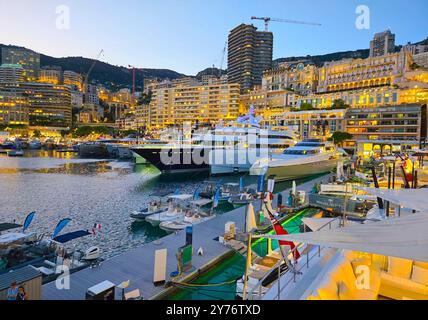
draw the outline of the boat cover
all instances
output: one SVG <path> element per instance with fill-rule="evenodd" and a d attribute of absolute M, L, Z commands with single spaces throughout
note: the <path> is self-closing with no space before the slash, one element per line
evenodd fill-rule
<path fill-rule="evenodd" d="M 26 234 L 20 233 L 5 233 L 7 234 L 0 235 L 0 245 L 6 245 L 26 238 L 27 236 Z"/>
<path fill-rule="evenodd" d="M 91 233 L 85 230 L 80 230 L 76 231 L 61 235 L 54 238 L 53 240 L 60 243 L 65 243 L 78 238 L 86 236 L 91 234 Z"/>
<path fill-rule="evenodd" d="M 397 205 L 401 205 L 402 207 L 423 212 L 428 212 L 428 188 L 416 189 L 382 189 L 363 187 L 358 187 L 359 189 Z"/>
<path fill-rule="evenodd" d="M 348 226 L 344 228 L 296 234 L 283 235 L 279 236 L 273 235 L 263 235 L 263 237 L 280 240 L 299 242 L 335 248 L 352 250 L 402 258 L 428 262 L 428 213 L 415 213 L 407 216 L 390 218 L 385 220 L 368 224 L 356 224 Z"/>
<path fill-rule="evenodd" d="M 179 194 L 177 195 L 172 195 L 168 196 L 168 198 L 178 200 L 188 200 L 193 198 L 193 195 L 191 194 Z"/>
<path fill-rule="evenodd" d="M 0 232 L 6 231 L 12 229 L 18 228 L 22 226 L 21 225 L 14 223 L 0 223 Z"/>

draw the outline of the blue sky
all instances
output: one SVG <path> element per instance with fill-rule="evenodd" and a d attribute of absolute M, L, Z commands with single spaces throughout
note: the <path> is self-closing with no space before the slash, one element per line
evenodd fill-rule
<path fill-rule="evenodd" d="M 101 60 L 117 65 L 171 69 L 190 75 L 212 65 L 220 66 L 223 49 L 229 30 L 241 23 L 252 23 L 261 29 L 265 28 L 262 21 L 251 21 L 250 16 L 268 16 L 276 18 L 321 22 L 321 27 L 271 22 L 270 30 L 274 32 L 274 58 L 298 55 L 317 54 L 367 48 L 374 33 L 389 28 L 395 33 L 397 44 L 421 40 L 428 36 L 428 0 L 325 0 L 191 0 L 88 0 L 0 0 L 0 43 L 20 45 L 55 57 L 74 56 L 95 57 L 101 49 L 106 50 Z M 354 26 L 357 16 L 355 12 L 357 5 L 367 5 L 370 10 L 370 30 L 359 30 Z M 70 9 L 70 30 L 60 30 L 56 28 L 56 8 L 60 5 L 67 5 Z"/>

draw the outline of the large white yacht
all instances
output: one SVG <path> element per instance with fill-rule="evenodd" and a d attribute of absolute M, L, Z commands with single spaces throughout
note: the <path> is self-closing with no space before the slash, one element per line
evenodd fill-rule
<path fill-rule="evenodd" d="M 329 142 L 324 142 L 319 139 L 306 139 L 289 148 L 281 154 L 268 156 L 258 160 L 253 164 L 250 170 L 250 175 L 258 175 L 273 176 L 276 181 L 282 181 L 296 179 L 323 173 L 330 171 L 336 167 L 338 161 L 343 161 L 346 157 L 346 152 L 335 147 L 333 143 Z"/>
<path fill-rule="evenodd" d="M 255 118 L 253 109 L 251 108 L 248 115 L 239 118 L 236 122 L 232 123 L 228 126 L 224 126 L 220 123 L 212 132 L 212 136 L 206 140 L 212 140 L 215 147 L 211 149 L 209 159 L 210 169 L 210 173 L 214 175 L 219 174 L 226 174 L 242 172 L 248 172 L 251 166 L 255 163 L 257 159 L 274 154 L 279 154 L 296 143 L 297 135 L 286 127 L 267 127 L 265 128 L 260 125 L 260 118 Z"/>

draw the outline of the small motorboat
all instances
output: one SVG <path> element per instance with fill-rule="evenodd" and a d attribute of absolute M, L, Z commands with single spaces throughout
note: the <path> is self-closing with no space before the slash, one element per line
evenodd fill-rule
<path fill-rule="evenodd" d="M 100 248 L 96 246 L 91 246 L 93 247 L 88 248 L 85 252 L 81 259 L 81 260 L 88 261 L 92 261 L 97 260 L 100 258 L 101 254 L 101 250 Z"/>
<path fill-rule="evenodd" d="M 161 191 L 153 193 L 149 196 L 157 199 L 155 199 L 151 200 L 148 206 L 139 210 L 133 211 L 130 215 L 131 218 L 142 221 L 146 219 L 146 217 L 156 214 L 160 214 L 165 212 L 169 209 L 168 203 L 169 205 L 168 200 L 164 200 L 164 198 L 172 193 L 172 191 Z"/>
<path fill-rule="evenodd" d="M 245 191 L 245 192 L 235 195 L 231 196 L 228 200 L 228 202 L 234 206 L 238 207 L 239 206 L 245 205 L 252 202 L 257 198 L 256 194 Z"/>
<path fill-rule="evenodd" d="M 220 185 L 219 181 L 204 181 L 205 186 L 204 190 L 199 193 L 199 195 L 200 197 L 208 199 L 212 199 Z"/>
<path fill-rule="evenodd" d="M 228 201 L 230 197 L 239 194 L 240 189 L 240 185 L 237 183 L 226 183 L 220 188 L 219 201 Z"/>
<path fill-rule="evenodd" d="M 185 215 L 184 219 L 180 220 L 165 222 L 160 223 L 160 228 L 168 232 L 174 232 L 179 231 L 184 229 L 188 226 L 191 226 L 211 219 L 215 217 L 215 215 L 211 215 L 204 213 L 196 213 L 192 214 L 190 213 Z"/>
<path fill-rule="evenodd" d="M 145 218 L 145 220 L 155 227 L 160 225 L 160 224 L 164 222 L 168 222 L 180 220 L 183 218 L 183 213 L 182 209 L 178 208 L 169 208 L 164 212 L 157 214 L 151 215 Z"/>
<path fill-rule="evenodd" d="M 7 140 L 3 142 L 0 146 L 0 148 L 6 150 L 14 148 L 15 145 L 14 142 Z"/>
<path fill-rule="evenodd" d="M 12 151 L 8 151 L 7 154 L 10 157 L 20 157 L 24 156 L 24 151 L 22 150 L 10 150 Z"/>
<path fill-rule="evenodd" d="M 148 208 L 143 208 L 137 211 L 133 211 L 130 215 L 130 217 L 134 219 L 143 221 L 144 220 L 148 217 L 155 214 L 160 214 L 165 212 L 168 211 L 168 207 L 166 206 L 160 207 L 156 207 L 158 206 L 152 207 L 150 204 Z M 157 208 L 159 209 L 154 209 Z"/>
<path fill-rule="evenodd" d="M 33 140 L 28 143 L 28 148 L 32 150 L 40 150 L 42 147 L 42 143 L 38 140 Z"/>

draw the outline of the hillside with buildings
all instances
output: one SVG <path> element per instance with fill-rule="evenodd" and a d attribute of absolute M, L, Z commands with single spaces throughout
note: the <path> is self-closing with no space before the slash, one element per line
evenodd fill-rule
<path fill-rule="evenodd" d="M 113 90 L 117 90 L 123 88 L 131 88 L 133 73 L 132 69 L 121 66 L 112 65 L 101 61 L 97 61 L 89 77 L 89 82 L 93 81 L 106 87 Z M 91 66 L 94 60 L 92 59 L 81 57 L 67 57 L 57 58 L 42 54 L 40 54 L 40 67 L 54 66 L 58 66 L 62 68 L 62 70 L 69 70 L 83 75 L 87 73 Z M 172 70 L 166 69 L 140 68 L 142 69 L 136 69 L 136 87 L 141 90 L 143 86 L 143 78 L 171 79 L 175 79 L 184 75 Z M 0 52 L 3 47 L 26 49 L 18 47 L 0 44 Z"/>

